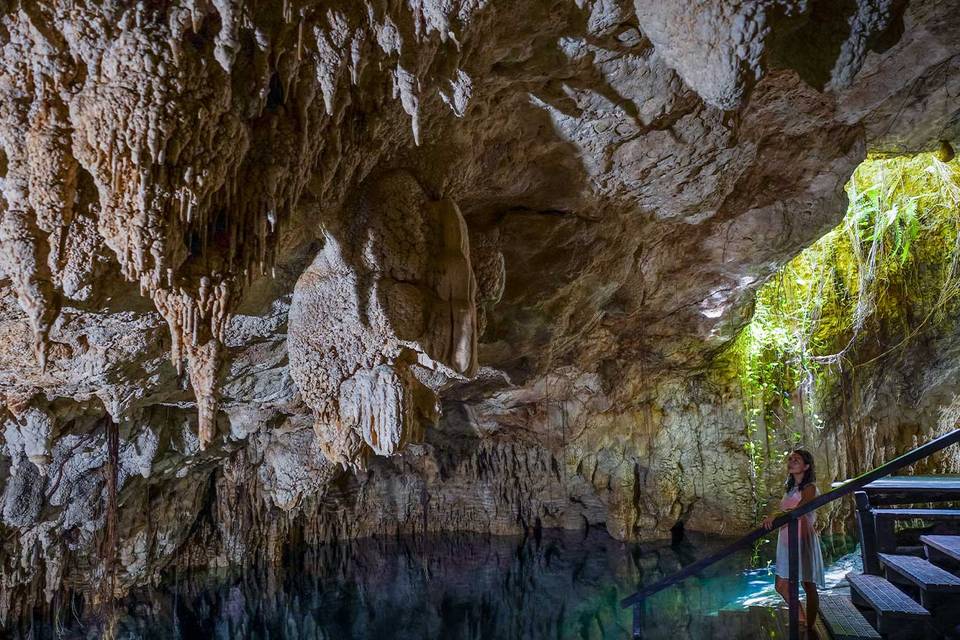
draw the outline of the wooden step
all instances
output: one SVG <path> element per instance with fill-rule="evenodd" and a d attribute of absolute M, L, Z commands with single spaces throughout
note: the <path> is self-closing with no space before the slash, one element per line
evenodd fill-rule
<path fill-rule="evenodd" d="M 946 520 L 960 520 L 960 510 L 956 509 L 934 509 L 912 508 L 884 508 L 873 510 L 875 518 L 902 519 Z"/>
<path fill-rule="evenodd" d="M 846 577 L 854 593 L 860 596 L 864 602 L 880 614 L 892 614 L 899 617 L 908 617 L 924 619 L 929 617 L 930 613 L 898 588 L 883 577 L 864 574 L 847 573 Z"/>
<path fill-rule="evenodd" d="M 848 573 L 846 577 L 850 585 L 853 598 L 855 603 L 861 603 L 875 610 L 877 614 L 877 629 L 881 634 L 888 633 L 904 618 L 911 619 L 918 621 L 930 619 L 930 613 L 914 600 L 883 577 L 865 574 Z"/>
<path fill-rule="evenodd" d="M 820 616 L 830 633 L 833 640 L 853 640 L 880 639 L 880 635 L 870 624 L 847 597 L 823 595 L 820 599 Z"/>
<path fill-rule="evenodd" d="M 960 579 L 952 574 L 922 558 L 914 556 L 898 555 L 879 553 L 878 558 L 883 565 L 917 586 L 924 591 L 948 593 L 960 593 Z"/>
<path fill-rule="evenodd" d="M 930 502 L 960 501 L 960 476 L 890 476 L 876 480 L 866 485 L 862 490 L 869 495 L 870 503 L 875 506 L 887 504 L 900 504 Z M 836 483 L 832 486 L 837 486 L 843 483 Z"/>
<path fill-rule="evenodd" d="M 927 549 L 927 554 L 929 559 L 931 549 L 956 561 L 960 561 L 960 536 L 940 535 L 924 535 L 919 538 Z"/>

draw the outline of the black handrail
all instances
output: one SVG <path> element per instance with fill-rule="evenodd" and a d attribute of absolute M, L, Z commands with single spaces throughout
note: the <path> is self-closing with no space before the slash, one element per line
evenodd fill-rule
<path fill-rule="evenodd" d="M 788 512 L 776 518 L 770 529 L 759 528 L 747 534 L 715 554 L 689 565 L 680 571 L 639 590 L 621 601 L 621 608 L 634 607 L 634 637 L 638 637 L 640 607 L 646 598 L 695 574 L 715 563 L 769 535 L 785 525 L 789 525 L 792 534 L 800 517 L 815 510 L 824 505 L 857 491 L 873 481 L 897 471 L 947 447 L 960 442 L 960 429 L 956 429 L 908 452 L 821 495 L 803 506 Z M 790 602 L 791 614 L 791 638 L 795 638 L 796 616 L 794 609 L 794 602 Z M 791 579 L 792 600 L 796 600 L 797 585 L 795 579 Z M 795 577 L 798 571 L 791 571 L 790 575 Z"/>

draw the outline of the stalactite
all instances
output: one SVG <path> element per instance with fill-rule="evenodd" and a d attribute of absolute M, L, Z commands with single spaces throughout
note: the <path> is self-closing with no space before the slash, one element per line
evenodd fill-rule
<path fill-rule="evenodd" d="M 55 302 L 54 287 L 47 262 L 44 258 L 45 240 L 43 233 L 36 226 L 32 215 L 27 211 L 10 208 L 0 214 L 0 257 L 7 268 L 17 293 L 18 302 L 29 318 L 34 337 L 33 349 L 41 370 L 46 369 L 49 346 L 49 334 L 59 310 Z"/>

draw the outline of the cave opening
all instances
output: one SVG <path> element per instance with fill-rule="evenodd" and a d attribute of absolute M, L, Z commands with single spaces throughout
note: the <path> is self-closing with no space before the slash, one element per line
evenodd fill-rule
<path fill-rule="evenodd" d="M 870 418 L 874 397 L 856 392 L 866 385 L 884 385 L 877 377 L 909 376 L 923 362 L 930 365 L 941 358 L 936 345 L 954 330 L 960 303 L 960 165 L 942 161 L 943 153 L 925 153 L 912 156 L 867 158 L 856 170 L 845 187 L 849 205 L 842 222 L 779 269 L 756 293 L 753 316 L 724 354 L 737 372 L 743 399 L 744 423 L 743 446 L 751 463 L 758 503 L 780 479 L 783 458 L 795 447 L 815 447 L 844 432 L 860 428 L 865 415 L 876 429 L 898 430 L 904 417 L 888 410 Z M 903 384 L 904 402 L 918 403 L 923 390 Z"/>

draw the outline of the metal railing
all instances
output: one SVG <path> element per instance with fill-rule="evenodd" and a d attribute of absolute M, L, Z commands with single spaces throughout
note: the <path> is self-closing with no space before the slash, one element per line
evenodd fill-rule
<path fill-rule="evenodd" d="M 775 532 L 784 526 L 788 526 L 789 592 L 789 640 L 799 640 L 799 518 L 827 504 L 854 492 L 874 481 L 912 464 L 960 441 L 960 429 L 956 429 L 914 449 L 819 496 L 810 502 L 775 519 L 770 529 L 759 528 L 751 532 L 712 555 L 695 562 L 680 571 L 641 589 L 621 601 L 621 608 L 633 607 L 633 638 L 641 638 L 643 605 L 646 598 L 680 582 L 738 551 Z"/>

